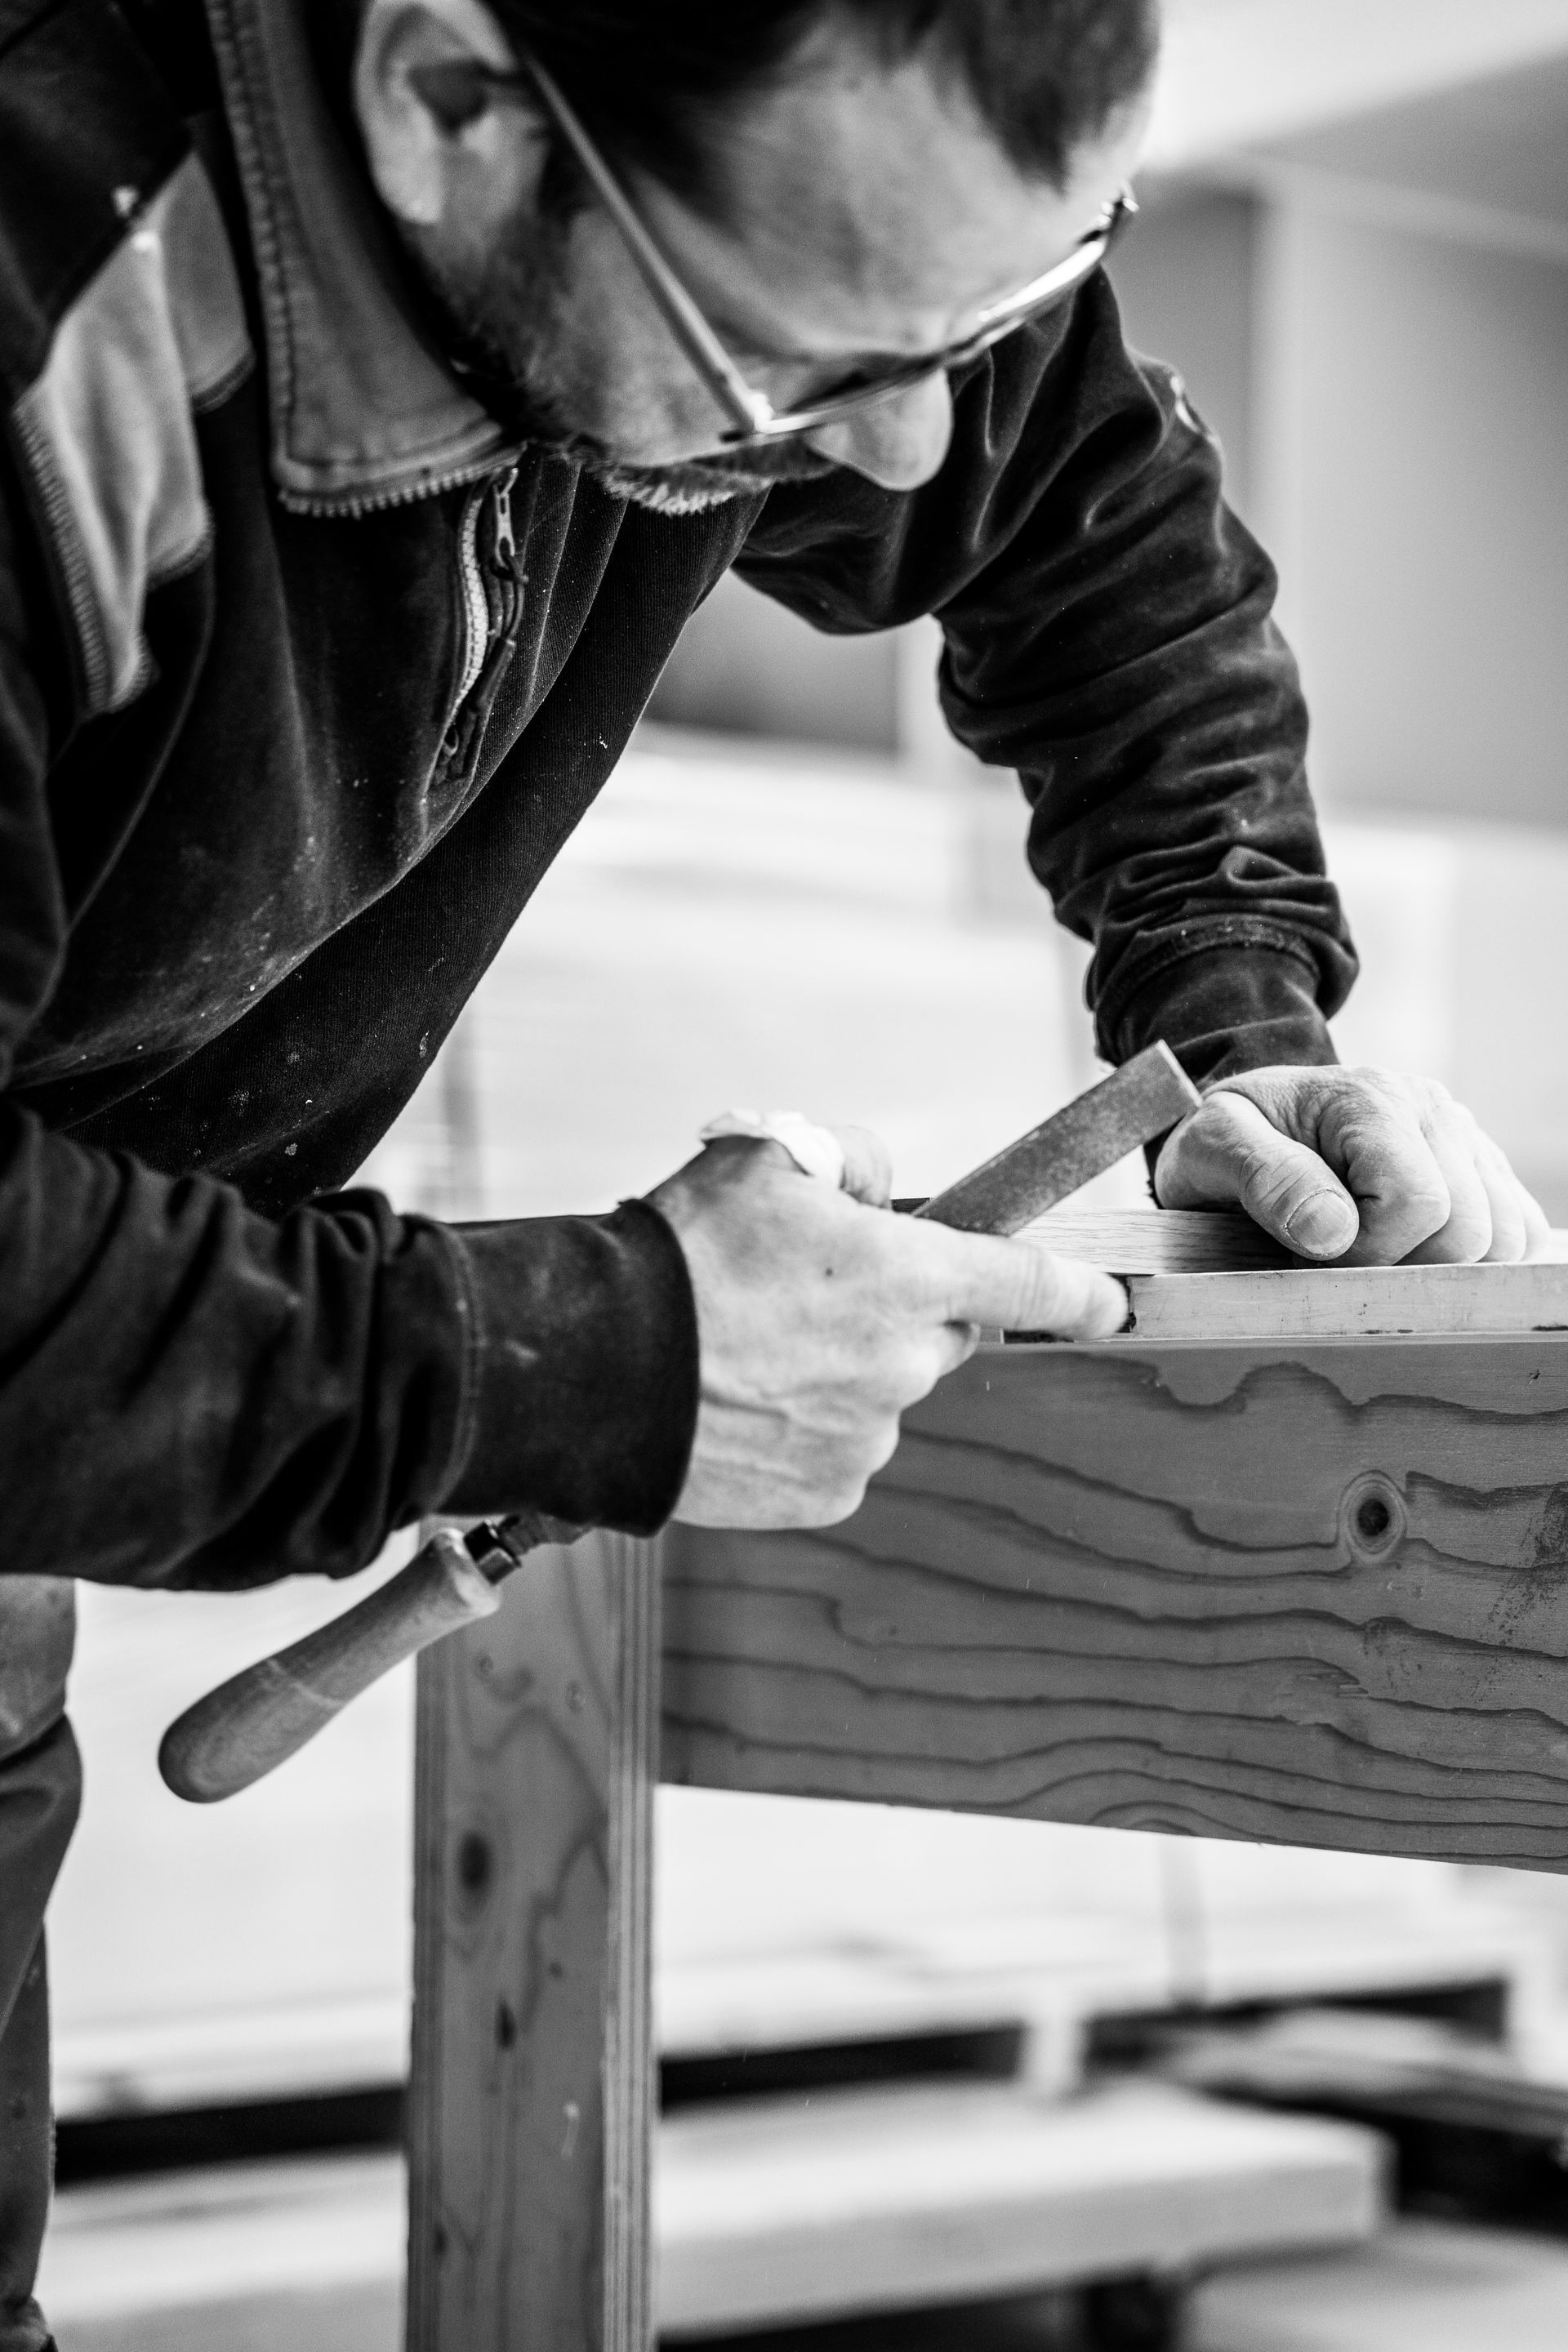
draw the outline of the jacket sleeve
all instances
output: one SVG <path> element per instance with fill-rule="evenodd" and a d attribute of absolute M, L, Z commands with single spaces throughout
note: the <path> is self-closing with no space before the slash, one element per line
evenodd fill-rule
<path fill-rule="evenodd" d="M 941 696 L 950 726 L 984 761 L 1016 769 L 1032 811 L 1026 854 L 1063 923 L 1095 944 L 1088 986 L 1100 1054 L 1116 1063 L 1163 1034 L 1198 1079 L 1276 1061 L 1332 1061 L 1327 1022 L 1354 980 L 1355 956 L 1324 862 L 1305 773 L 1306 717 L 1292 658 L 1270 616 L 1276 579 L 1268 560 L 1222 501 L 1220 452 L 1172 371 L 1127 351 L 1110 287 L 1101 274 L 1062 317 L 1007 338 L 955 385 L 953 444 L 938 477 L 914 493 L 891 494 L 848 477 L 772 493 L 738 565 L 743 575 L 826 629 L 884 627 L 934 612 L 943 626 Z"/>
<path fill-rule="evenodd" d="M 448 1501 L 472 1513 L 533 1506 L 572 1521 L 649 1532 L 668 1514 L 681 1485 L 696 1412 L 695 1316 L 679 1243 L 651 1207 L 630 1202 L 610 1217 L 527 1221 L 470 1234 L 393 1212 L 368 1192 L 310 1202 L 275 1221 L 253 1212 L 235 1189 L 201 1173 L 168 1173 L 48 1129 L 10 1090 L 18 1045 L 56 984 L 68 927 L 47 793 L 50 716 L 26 628 L 26 596 L 0 531 L 0 1570 L 147 1585 L 240 1587 L 301 1571 L 346 1574 L 373 1559 L 392 1528 Z"/>

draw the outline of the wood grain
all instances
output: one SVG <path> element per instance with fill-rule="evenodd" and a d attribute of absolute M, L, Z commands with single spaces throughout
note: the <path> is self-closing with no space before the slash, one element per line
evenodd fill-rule
<path fill-rule="evenodd" d="M 1303 1270 L 1302 1264 L 1241 1211 L 1170 1210 L 1110 1207 L 1069 1202 L 1032 1221 L 1025 1230 L 1026 1239 L 1056 1253 L 1078 1258 L 1120 1275 L 1218 1274 L 1266 1268 Z"/>
<path fill-rule="evenodd" d="M 658 1581 L 648 1547 L 600 1536 L 564 1550 L 542 1549 L 510 1580 L 497 1617 L 428 1651 L 420 1661 L 416 1869 L 416 1995 L 410 2121 L 409 2352 L 646 2352 L 650 2332 L 647 2153 L 653 2095 L 649 1999 L 650 1802 Z"/>
<path fill-rule="evenodd" d="M 1550 1263 L 1524 1265 L 1426 1265 L 1156 1275 L 1129 1279 L 1133 1320 L 1129 1336 L 1137 1345 L 1399 1336 L 1458 1340 L 1469 1335 L 1506 1336 L 1568 1330 L 1568 1265 Z"/>
<path fill-rule="evenodd" d="M 1557 1869 L 1568 1867 L 1568 1339 L 1255 1348 L 987 1349 L 911 1414 L 899 1451 L 852 1521 L 820 1534 L 740 1537 L 672 1528 L 665 1539 L 663 1774 L 672 1780 Z"/>
<path fill-rule="evenodd" d="M 1527 1265 L 1409 1265 L 1367 1268 L 1310 1266 L 1282 1248 L 1241 1212 L 1110 1208 L 1069 1202 L 1030 1223 L 1025 1237 L 1044 1248 L 1095 1265 L 1128 1279 L 1135 1318 L 1130 1336 L 1138 1345 L 1378 1336 L 1518 1335 L 1568 1327 L 1568 1235 L 1552 1234 L 1545 1256 Z"/>

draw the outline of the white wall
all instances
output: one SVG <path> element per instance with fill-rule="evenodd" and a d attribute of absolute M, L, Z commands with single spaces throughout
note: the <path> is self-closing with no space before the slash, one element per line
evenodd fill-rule
<path fill-rule="evenodd" d="M 1258 203 L 1246 194 L 1198 189 L 1151 197 L 1110 266 L 1127 338 L 1133 347 L 1178 367 L 1199 410 L 1222 444 L 1229 502 L 1250 520 L 1253 449 L 1257 436 L 1255 382 Z"/>
<path fill-rule="evenodd" d="M 1255 143 L 1468 87 L 1484 79 L 1546 68 L 1568 51 L 1567 0 L 1165 0 L 1165 51 L 1148 152 L 1150 163 L 1165 170 L 1205 166 Z"/>
<path fill-rule="evenodd" d="M 649 717 L 664 724 L 888 751 L 897 747 L 899 685 L 896 638 L 887 634 L 847 636 L 825 635 L 731 574 L 724 576 L 684 631 L 650 704 Z"/>
<path fill-rule="evenodd" d="M 1336 216 L 1299 204 L 1276 221 L 1269 240 L 1254 461 L 1258 520 L 1282 569 L 1284 615 L 1301 660 L 1314 714 L 1312 764 L 1318 794 L 1328 805 L 1557 824 L 1568 817 L 1568 268 Z"/>

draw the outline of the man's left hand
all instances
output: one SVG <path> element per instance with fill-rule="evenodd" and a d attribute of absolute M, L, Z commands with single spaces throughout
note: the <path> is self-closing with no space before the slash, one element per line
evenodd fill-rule
<path fill-rule="evenodd" d="M 1304 1259 L 1351 1264 L 1514 1262 L 1540 1255 L 1549 1240 L 1547 1220 L 1499 1148 L 1438 1081 L 1366 1068 L 1272 1066 L 1221 1080 L 1166 1139 L 1153 1177 L 1156 1197 L 1168 1209 L 1239 1204 L 1267 1231 Z"/>

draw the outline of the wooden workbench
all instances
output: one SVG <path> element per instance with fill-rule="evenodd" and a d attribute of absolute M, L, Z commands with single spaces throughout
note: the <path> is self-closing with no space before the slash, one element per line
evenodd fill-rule
<path fill-rule="evenodd" d="M 674 1528 L 655 1545 L 596 1538 L 516 1577 L 500 1615 L 422 1659 L 409 2319 L 410 2352 L 639 2352 L 650 2334 L 647 2153 L 655 2105 L 647 1986 L 654 1779 L 1558 1870 L 1568 1858 L 1568 1267 L 1531 1269 L 1405 1270 L 1350 1284 L 1350 1337 L 1291 1336 L 1323 1320 L 1320 1274 L 1174 1276 L 1142 1292 L 1142 1331 L 1096 1348 L 989 1345 L 906 1421 L 902 1445 L 852 1521 L 819 1534 L 735 1537 Z M 1149 1331 L 1228 1330 L 1217 1343 Z M 1198 1318 L 1186 1283 L 1211 1285 Z M 1435 1295 L 1456 1329 L 1433 1331 Z"/>

